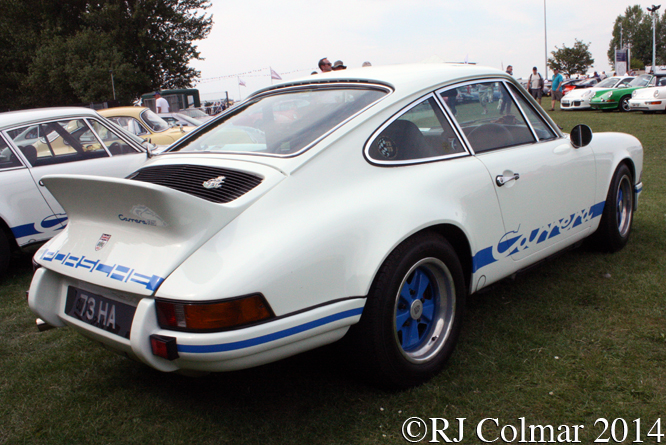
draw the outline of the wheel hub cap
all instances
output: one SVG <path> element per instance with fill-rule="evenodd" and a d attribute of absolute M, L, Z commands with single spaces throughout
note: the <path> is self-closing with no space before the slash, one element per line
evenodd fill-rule
<path fill-rule="evenodd" d="M 411 304 L 410 311 L 410 315 L 412 319 L 417 320 L 422 317 L 423 311 L 423 304 L 420 300 L 416 300 Z"/>

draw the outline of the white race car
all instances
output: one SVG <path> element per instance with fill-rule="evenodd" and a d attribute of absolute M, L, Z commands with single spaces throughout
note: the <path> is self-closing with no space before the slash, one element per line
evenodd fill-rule
<path fill-rule="evenodd" d="M 162 371 L 199 372 L 232 370 L 257 366 L 342 339 L 375 383 L 402 388 L 422 383 L 440 370 L 453 351 L 461 328 L 466 297 L 592 235 L 605 250 L 616 251 L 627 243 L 642 183 L 643 149 L 636 137 L 620 133 L 594 134 L 585 126 L 577 126 L 566 136 L 513 78 L 498 70 L 470 65 L 425 64 L 366 68 L 321 74 L 268 87 L 190 134 L 125 179 L 57 175 L 42 179 L 71 217 L 66 229 L 35 253 L 36 270 L 29 292 L 29 306 L 48 326 L 68 326 L 99 343 Z M 492 88 L 500 94 L 505 107 L 453 100 L 462 91 Z M 286 118 L 277 119 L 285 103 L 302 104 Z"/>
<path fill-rule="evenodd" d="M 618 88 L 626 88 L 629 83 L 634 79 L 634 76 L 616 76 L 612 77 L 609 77 L 600 82 L 593 87 L 581 89 L 574 89 L 565 94 L 561 101 L 561 110 L 574 110 L 591 109 L 590 100 L 595 95 L 597 91 Z"/>
<path fill-rule="evenodd" d="M 666 77 L 658 80 L 657 84 L 658 86 L 634 90 L 631 98 L 628 102 L 631 111 L 642 111 L 648 113 L 658 111 L 666 111 Z"/>
<path fill-rule="evenodd" d="M 123 177 L 137 169 L 147 159 L 146 150 L 155 148 L 151 144 L 122 130 L 90 109 L 69 107 L 40 109 L 0 113 L 0 188 L 2 192 L 0 199 L 0 276 L 7 267 L 13 252 L 20 249 L 35 252 L 32 247 L 49 239 L 62 230 L 67 222 L 67 216 L 61 206 L 41 183 L 43 175 L 58 173 L 69 173 Z"/>

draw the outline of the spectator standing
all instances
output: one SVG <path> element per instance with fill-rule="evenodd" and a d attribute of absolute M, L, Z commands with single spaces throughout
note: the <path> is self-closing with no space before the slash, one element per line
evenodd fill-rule
<path fill-rule="evenodd" d="M 333 71 L 344 70 L 347 68 L 343 63 L 341 60 L 337 60 L 333 65 L 332 69 Z"/>
<path fill-rule="evenodd" d="M 541 99 L 543 94 L 544 82 L 543 78 L 537 70 L 537 67 L 533 67 L 533 71 L 530 75 L 528 79 L 528 84 L 529 92 L 536 101 L 541 105 Z"/>
<path fill-rule="evenodd" d="M 558 72 L 560 71 L 556 68 L 553 70 L 554 76 L 552 80 L 551 91 L 551 107 L 550 111 L 554 111 L 554 106 L 555 102 L 560 102 L 560 110 L 561 108 L 561 100 L 563 93 L 563 76 Z"/>
<path fill-rule="evenodd" d="M 165 113 L 169 112 L 170 108 L 167 100 L 162 97 L 160 92 L 156 92 L 154 96 L 156 101 L 156 112 L 159 113 Z"/>
<path fill-rule="evenodd" d="M 323 73 L 332 71 L 332 65 L 329 60 L 326 57 L 319 60 L 318 64 L 319 68 L 321 71 Z"/>

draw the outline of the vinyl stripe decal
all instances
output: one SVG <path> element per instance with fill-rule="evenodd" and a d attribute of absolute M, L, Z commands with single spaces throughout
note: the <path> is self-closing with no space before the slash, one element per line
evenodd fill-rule
<path fill-rule="evenodd" d="M 178 345 L 178 351 L 185 353 L 211 353 L 238 350 L 259 345 L 294 335 L 303 332 L 343 319 L 356 316 L 361 314 L 364 308 L 358 308 L 345 311 L 325 317 L 277 332 L 246 340 L 215 345 Z"/>

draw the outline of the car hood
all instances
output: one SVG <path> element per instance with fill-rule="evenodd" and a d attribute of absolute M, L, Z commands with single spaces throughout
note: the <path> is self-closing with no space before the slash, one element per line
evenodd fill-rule
<path fill-rule="evenodd" d="M 69 223 L 65 230 L 42 247 L 35 256 L 36 262 L 57 272 L 102 286 L 142 295 L 152 295 L 166 277 L 203 244 L 262 196 L 286 177 L 282 172 L 269 166 L 255 163 L 229 160 L 217 160 L 199 157 L 160 160 L 150 163 L 126 179 L 71 175 L 53 175 L 42 178 L 45 185 L 62 205 L 69 216 Z"/>
<path fill-rule="evenodd" d="M 662 98 L 660 99 L 666 98 L 666 88 L 656 88 L 652 87 L 652 88 L 645 87 L 637 91 L 633 98 L 639 99 L 650 98 Z M 654 96 L 656 91 L 659 91 L 658 96 Z"/>

